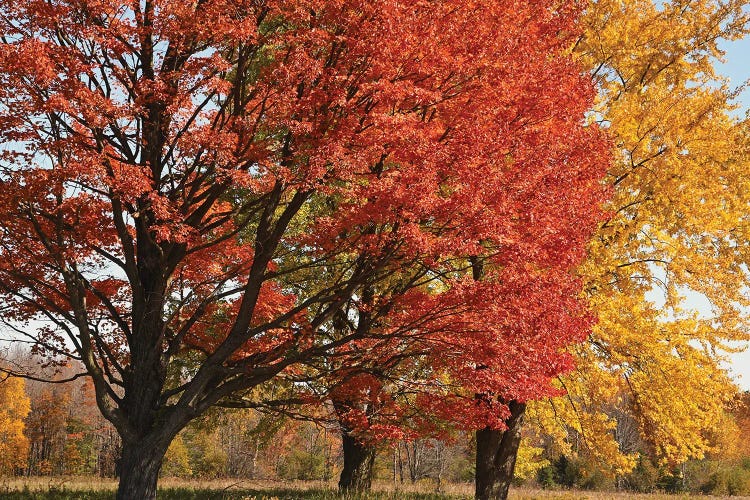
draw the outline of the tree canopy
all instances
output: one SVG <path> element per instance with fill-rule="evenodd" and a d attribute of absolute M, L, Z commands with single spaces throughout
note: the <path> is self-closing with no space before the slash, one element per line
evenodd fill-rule
<path fill-rule="evenodd" d="M 613 188 L 608 220 L 597 230 L 582 270 L 591 307 L 599 320 L 589 341 L 574 348 L 578 369 L 561 380 L 569 396 L 536 406 L 532 418 L 550 433 L 561 437 L 559 423 L 576 430 L 595 456 L 617 473 L 635 466 L 637 456 L 614 440 L 618 413 L 634 414 L 651 455 L 672 464 L 703 456 L 711 447 L 711 434 L 737 390 L 725 372 L 726 354 L 748 339 L 746 283 L 748 191 L 745 187 L 747 163 L 746 124 L 732 117 L 734 92 L 717 73 L 715 66 L 721 56 L 719 41 L 736 39 L 748 33 L 748 16 L 743 2 L 688 1 L 670 2 L 596 0 L 590 3 L 584 15 L 584 34 L 575 47 L 579 59 L 594 72 L 599 90 L 597 112 L 614 141 L 615 158 L 606 180 Z M 695 307 L 696 300 L 705 305 L 702 312 Z"/>
<path fill-rule="evenodd" d="M 581 260 L 605 194 L 599 181 L 608 163 L 607 142 L 598 127 L 585 124 L 594 88 L 567 50 L 576 35 L 577 4 L 556 1 L 519 4 L 449 1 L 439 3 L 227 0 L 119 2 L 0 1 L 0 136 L 5 144 L 0 157 L 0 290 L 6 303 L 3 320 L 50 360 L 78 359 L 93 382 L 98 407 L 124 440 L 119 498 L 153 498 L 162 458 L 179 430 L 213 405 L 252 405 L 253 389 L 270 380 L 296 377 L 304 367 L 345 366 L 359 342 L 378 341 L 388 352 L 414 340 L 445 347 L 433 367 L 465 377 L 468 391 L 525 400 L 550 393 L 549 379 L 571 366 L 563 347 L 586 336 L 589 327 L 571 270 Z M 418 265 L 425 283 L 410 293 L 383 295 L 392 322 L 373 326 L 370 311 L 379 311 L 375 287 Z M 478 405 L 463 397 L 463 415 L 500 428 L 505 410 L 502 404 Z M 362 327 L 334 329 L 334 315 L 353 302 Z M 479 255 L 490 263 L 482 280 L 472 279 L 466 262 Z M 315 272 L 327 280 L 308 286 Z"/>

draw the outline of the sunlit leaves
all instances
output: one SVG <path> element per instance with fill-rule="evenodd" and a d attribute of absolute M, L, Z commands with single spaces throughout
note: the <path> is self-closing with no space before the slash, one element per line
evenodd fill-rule
<path fill-rule="evenodd" d="M 600 320 L 587 344 L 576 350 L 578 369 L 563 381 L 571 396 L 555 403 L 558 416 L 582 434 L 590 451 L 620 472 L 628 460 L 609 439 L 608 427 L 586 422 L 590 419 L 617 420 L 615 407 L 636 416 L 650 451 L 664 461 L 677 462 L 703 455 L 710 447 L 707 433 L 722 417 L 724 406 L 735 390 L 723 370 L 724 348 L 732 346 L 731 341 L 747 339 L 746 292 L 747 163 L 742 126 L 731 117 L 731 91 L 716 74 L 717 41 L 745 35 L 747 19 L 742 2 L 689 1 L 685 2 L 616 1 L 591 1 L 584 16 L 586 32 L 574 49 L 598 79 L 600 96 L 597 113 L 614 139 L 616 160 L 607 179 L 613 188 L 610 217 L 590 244 L 588 261 L 582 268 L 592 309 Z"/>

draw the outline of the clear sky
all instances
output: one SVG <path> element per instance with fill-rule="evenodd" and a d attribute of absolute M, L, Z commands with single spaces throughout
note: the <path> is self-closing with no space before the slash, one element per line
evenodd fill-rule
<path fill-rule="evenodd" d="M 730 85 L 735 88 L 750 79 L 750 36 L 740 40 L 729 43 L 724 43 L 720 46 L 726 51 L 725 63 L 718 65 L 719 71 L 730 79 Z M 742 389 L 750 391 L 750 350 L 732 356 L 731 371 L 737 377 L 737 381 Z M 741 107 L 737 111 L 738 117 L 744 117 L 750 108 L 750 88 L 744 90 L 738 101 Z"/>
<path fill-rule="evenodd" d="M 735 87 L 740 86 L 750 78 L 750 36 L 739 40 L 731 42 L 725 42 L 719 45 L 725 52 L 725 62 L 717 66 L 720 73 L 726 76 L 730 79 L 730 86 Z M 743 116 L 750 107 L 750 89 L 746 89 L 740 97 L 739 103 L 742 107 L 738 111 Z"/>

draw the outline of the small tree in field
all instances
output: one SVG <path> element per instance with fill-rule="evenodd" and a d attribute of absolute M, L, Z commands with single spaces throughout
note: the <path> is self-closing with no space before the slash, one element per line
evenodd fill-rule
<path fill-rule="evenodd" d="M 526 5 L 450 0 L 433 3 L 364 1 L 146 0 L 127 3 L 91 1 L 0 0 L 0 137 L 6 144 L 0 152 L 0 290 L 5 301 L 4 320 L 52 361 L 79 360 L 93 384 L 99 409 L 123 438 L 119 499 L 153 499 L 164 454 L 179 431 L 213 405 L 250 406 L 256 388 L 268 380 L 299 377 L 305 366 L 328 371 L 358 363 L 359 347 L 373 339 L 394 350 L 406 332 L 401 323 L 393 328 L 333 328 L 334 316 L 354 300 L 366 318 L 378 284 L 389 283 L 406 266 L 427 264 L 445 274 L 436 310 L 470 311 L 475 303 L 493 304 L 507 296 L 512 306 L 497 312 L 555 310 L 555 300 L 565 295 L 563 309 L 577 309 L 565 271 L 581 256 L 582 242 L 573 220 L 589 228 L 601 194 L 596 181 L 603 168 L 601 134 L 581 124 L 592 88 L 561 50 L 574 26 L 576 6 L 563 2 L 534 2 Z M 514 376 L 486 369 L 467 391 L 524 398 L 543 393 L 547 377 L 566 366 L 556 329 L 545 329 L 532 313 L 492 326 L 476 314 L 457 322 L 443 318 L 417 334 L 438 337 L 434 345 L 452 345 L 445 370 L 464 377 L 478 366 L 493 366 L 488 354 L 503 352 Z M 491 247 L 496 269 L 483 282 L 473 282 L 449 264 L 458 256 L 483 255 Z M 488 425 L 502 426 L 503 408 L 471 403 L 461 409 L 479 408 Z M 556 293 L 540 294 L 536 278 L 554 289 L 556 277 L 565 283 Z M 459 408 L 432 401 L 437 413 Z M 327 277 L 322 285 L 309 286 L 316 274 Z"/>

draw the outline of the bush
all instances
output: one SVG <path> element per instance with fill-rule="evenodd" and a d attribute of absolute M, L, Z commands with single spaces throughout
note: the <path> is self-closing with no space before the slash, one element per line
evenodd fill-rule
<path fill-rule="evenodd" d="M 279 463 L 278 474 L 282 479 L 293 480 L 319 480 L 325 475 L 325 465 L 324 456 L 320 453 L 311 452 L 301 449 L 297 449 L 292 451 Z"/>
<path fill-rule="evenodd" d="M 579 488 L 586 490 L 607 490 L 613 488 L 613 479 L 595 465 L 589 461 L 581 471 L 581 477 L 577 480 L 576 485 Z"/>
<path fill-rule="evenodd" d="M 740 466 L 735 466 L 731 467 L 724 467 L 711 474 L 708 479 L 701 487 L 701 492 L 714 495 L 729 495 L 729 496 L 750 494 L 750 471 Z"/>
<path fill-rule="evenodd" d="M 185 477 L 191 476 L 192 472 L 190 467 L 189 454 L 181 435 L 178 435 L 172 442 L 167 450 L 160 474 L 162 476 Z"/>
<path fill-rule="evenodd" d="M 555 468 L 555 482 L 560 485 L 570 488 L 576 485 L 577 480 L 580 478 L 581 473 L 579 465 L 575 459 L 571 459 L 563 455 L 559 457 L 559 459 L 554 462 Z"/>
<path fill-rule="evenodd" d="M 548 465 L 538 470 L 537 475 L 537 481 L 541 488 L 546 489 L 553 489 L 559 486 L 556 480 L 556 469 L 554 465 Z"/>
<path fill-rule="evenodd" d="M 623 485 L 626 490 L 642 493 L 650 493 L 654 491 L 658 477 L 658 470 L 649 457 L 640 453 L 636 467 L 628 474 L 623 477 Z"/>
<path fill-rule="evenodd" d="M 191 470 L 193 475 L 202 478 L 216 478 L 225 476 L 227 467 L 228 457 L 226 451 L 222 448 L 218 436 L 214 433 L 201 433 L 193 436 L 189 443 L 185 443 L 188 448 L 189 458 L 189 465 L 188 469 Z"/>
<path fill-rule="evenodd" d="M 559 487 L 584 489 L 589 490 L 598 490 L 611 488 L 613 484 L 612 478 L 602 471 L 594 461 L 581 457 L 567 457 L 562 455 L 550 465 L 543 467 L 537 472 L 536 479 L 540 486 L 545 489 L 551 489 Z"/>
<path fill-rule="evenodd" d="M 657 481 L 656 485 L 659 490 L 671 493 L 678 493 L 686 490 L 686 482 L 681 470 L 677 467 L 672 469 L 664 469 L 659 472 L 661 472 Z"/>

